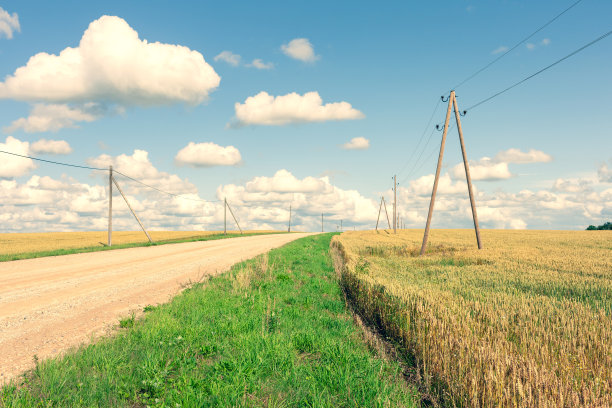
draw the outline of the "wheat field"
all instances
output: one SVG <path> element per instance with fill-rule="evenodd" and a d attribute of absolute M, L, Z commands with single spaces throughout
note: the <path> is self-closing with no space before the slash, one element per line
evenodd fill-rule
<path fill-rule="evenodd" d="M 0 233 L 0 255 L 9 255 L 72 249 L 104 246 L 108 241 L 108 231 L 88 231 L 86 232 L 56 232 L 34 233 Z M 171 240 L 194 239 L 222 233 L 218 231 L 148 231 L 153 241 L 166 241 Z M 117 231 L 112 233 L 112 244 L 117 245 L 149 242 L 142 231 Z M 239 231 L 227 231 L 231 234 L 239 233 Z M 251 233 L 255 231 L 244 231 L 244 233 Z M 272 231 L 257 231 L 259 233 Z"/>
<path fill-rule="evenodd" d="M 420 380 L 447 405 L 454 406 L 490 407 L 536 406 L 541 407 L 612 406 L 612 234 L 608 231 L 482 231 L 484 250 L 477 250 L 473 230 L 432 230 L 428 252 L 422 257 L 418 257 L 423 230 L 406 230 L 395 235 L 383 232 L 347 232 L 334 238 L 332 245 L 345 291 L 360 312 L 402 348 L 407 359 L 417 366 Z"/>

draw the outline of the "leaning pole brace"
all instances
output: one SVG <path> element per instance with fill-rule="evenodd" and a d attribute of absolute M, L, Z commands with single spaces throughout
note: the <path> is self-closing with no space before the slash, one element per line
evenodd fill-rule
<path fill-rule="evenodd" d="M 380 217 L 382 206 L 382 197 L 381 195 L 381 200 L 380 202 L 378 216 L 376 225 L 375 230 L 378 231 L 378 228 Z"/>
<path fill-rule="evenodd" d="M 386 201 L 383 195 L 382 200 L 385 211 L 386 216 L 388 223 L 388 228 L 391 229 L 391 225 L 387 209 L 386 205 Z"/>
<path fill-rule="evenodd" d="M 142 223 L 132 208 L 129 202 L 126 197 L 122 191 L 115 178 L 111 177 L 113 182 L 124 199 L 128 207 L 139 224 L 143 231 L 147 237 L 150 243 L 153 243 L 153 241 L 144 227 Z"/>
<path fill-rule="evenodd" d="M 230 212 L 235 222 L 239 229 L 241 234 L 243 234 L 243 232 L 233 212 L 231 208 L 227 202 L 226 200 L 226 205 Z"/>
<path fill-rule="evenodd" d="M 474 199 L 472 189 L 471 179 L 469 171 L 469 166 L 465 149 L 460 121 L 460 116 L 456 100 L 455 91 L 452 90 L 448 99 L 448 105 L 439 155 L 434 182 L 426 225 L 420 255 L 424 254 L 426 249 L 431 223 L 437 189 L 443 156 L 445 143 L 451 114 L 451 109 L 454 107 L 455 114 L 462 151 L 463 159 L 471 205 L 477 240 L 478 248 L 482 250 L 482 244 L 480 239 L 480 235 Z"/>

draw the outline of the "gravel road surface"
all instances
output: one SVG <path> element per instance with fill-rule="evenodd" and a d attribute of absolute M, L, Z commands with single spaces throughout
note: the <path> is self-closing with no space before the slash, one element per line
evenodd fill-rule
<path fill-rule="evenodd" d="M 0 263 L 0 384 L 33 367 L 34 354 L 42 359 L 57 355 L 70 348 L 90 341 L 97 336 L 110 333 L 117 327 L 119 318 L 128 316 L 133 312 L 140 313 L 145 305 L 167 302 L 186 286 L 205 277 L 227 271 L 233 264 L 263 253 L 309 234 L 289 234 L 265 235 L 117 250 L 5 262 Z"/>

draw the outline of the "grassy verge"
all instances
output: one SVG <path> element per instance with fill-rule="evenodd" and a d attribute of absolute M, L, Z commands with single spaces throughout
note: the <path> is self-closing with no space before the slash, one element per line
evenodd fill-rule
<path fill-rule="evenodd" d="M 345 306 L 328 251 L 331 234 L 303 238 L 255 259 L 235 265 L 230 272 L 185 291 L 170 303 L 154 308 L 148 307 L 144 318 L 124 324 L 120 334 L 83 348 L 62 358 L 42 362 L 19 383 L 6 386 L 0 391 L 0 406 L 133 406 L 313 407 L 407 407 L 419 405 L 415 390 L 406 385 L 399 365 L 376 357 L 368 348 Z"/>
<path fill-rule="evenodd" d="M 142 247 L 162 245 L 176 243 L 216 240 L 228 238 L 241 237 L 257 235 L 262 235 L 278 233 L 284 232 L 270 232 L 241 234 L 237 233 L 230 233 L 226 234 L 220 233 L 175 239 L 169 239 L 152 242 L 138 242 L 112 245 L 111 247 L 105 245 L 53 250 L 45 251 L 29 252 L 13 254 L 0 254 L 0 262 L 54 256 L 103 251 L 136 247 Z"/>

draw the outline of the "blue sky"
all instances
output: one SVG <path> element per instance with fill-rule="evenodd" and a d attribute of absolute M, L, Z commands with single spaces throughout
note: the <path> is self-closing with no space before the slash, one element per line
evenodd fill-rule
<path fill-rule="evenodd" d="M 124 2 L 29 2 L 0 1 L 0 62 L 0 129 L 0 148 L 11 146 L 34 156 L 77 164 L 120 165 L 122 171 L 163 189 L 209 200 L 229 199 L 247 228 L 283 228 L 290 203 L 298 210 L 297 228 L 317 229 L 321 220 L 313 215 L 325 212 L 332 230 L 341 218 L 349 227 L 370 228 L 375 222 L 381 193 L 390 201 L 391 175 L 399 173 L 400 212 L 408 227 L 423 228 L 441 134 L 425 127 L 442 94 L 515 43 L 569 6 L 572 2 L 534 1 L 451 1 L 436 5 L 426 2 L 393 2 L 382 5 L 362 2 Z M 611 36 L 530 81 L 471 111 L 462 120 L 469 160 L 473 161 L 478 206 L 484 228 L 574 229 L 605 222 L 612 217 L 612 137 L 605 121 L 610 111 L 612 40 Z M 103 177 L 85 171 L 42 164 L 35 167 L 13 157 L 0 168 L 3 201 L 0 210 L 4 231 L 104 229 L 106 197 Z M 478 76 L 457 89 L 459 107 L 464 109 L 534 72 L 610 30 L 611 3 L 601 0 L 585 0 Z M 122 181 L 150 228 L 211 229 L 221 226 L 222 206 L 160 197 L 162 196 Z M 433 227 L 470 227 L 469 206 L 461 173 L 454 168 L 462 160 L 455 128 L 450 130 L 444 158 L 443 176 Z M 74 81 L 59 81 L 50 60 L 36 67 L 27 63 L 37 52 L 58 55 L 68 47 L 77 47 L 89 26 L 105 15 L 118 17 L 97 31 L 109 48 L 82 51 L 88 90 L 75 90 Z M 137 32 L 137 42 L 166 44 L 180 50 L 163 65 L 155 57 L 107 71 L 115 58 L 112 43 L 127 44 L 118 33 L 122 26 Z M 308 92 L 317 92 L 323 102 L 296 111 L 288 99 L 278 98 L 295 93 L 295 100 L 304 102 Z M 262 111 L 246 100 L 265 91 L 276 102 Z M 212 150 L 192 149 L 182 163 L 176 154 L 191 144 L 214 144 Z M 137 228 L 124 208 L 118 208 L 119 228 Z M 342 148 L 353 138 L 366 138 L 370 146 L 360 149 Z M 428 148 L 412 154 L 424 130 Z M 432 123 L 442 123 L 446 106 L 439 105 Z M 249 120 L 237 118 L 237 102 L 251 115 Z M 39 139 L 63 141 L 63 149 L 49 143 L 34 145 Z M 180 78 L 168 83 L 165 70 L 177 72 Z M 205 59 L 194 65 L 191 53 L 196 52 Z M 121 88 L 122 78 L 140 86 Z M 236 65 L 222 55 L 241 56 Z M 46 125 L 34 120 L 37 113 L 47 120 Z M 266 69 L 250 66 L 256 58 Z M 344 110 L 328 105 L 344 102 Z M 18 85 L 8 87 L 10 76 Z M 209 85 L 194 84 L 200 78 Z"/>

